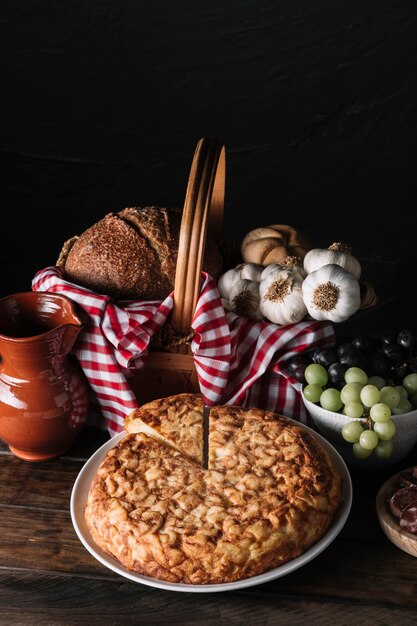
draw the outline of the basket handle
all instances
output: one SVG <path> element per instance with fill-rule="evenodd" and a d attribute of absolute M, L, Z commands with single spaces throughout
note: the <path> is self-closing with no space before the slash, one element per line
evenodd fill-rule
<path fill-rule="evenodd" d="M 179 333 L 186 334 L 190 331 L 192 318 L 197 304 L 200 288 L 200 281 L 205 245 L 206 235 L 208 231 L 215 242 L 222 239 L 225 184 L 225 149 L 223 143 L 215 139 L 201 138 L 197 144 L 191 166 L 186 193 L 181 223 L 174 289 L 174 302 L 171 323 L 174 330 Z"/>

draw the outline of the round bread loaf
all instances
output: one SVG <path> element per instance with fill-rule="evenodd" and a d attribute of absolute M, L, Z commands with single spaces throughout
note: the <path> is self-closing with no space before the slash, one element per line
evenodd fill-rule
<path fill-rule="evenodd" d="M 100 293 L 119 299 L 162 300 L 172 291 L 174 287 L 181 221 L 181 212 L 175 209 L 152 206 L 127 208 L 117 213 L 110 213 L 89 228 L 73 243 L 61 265 L 66 279 Z M 210 275 L 217 278 L 221 270 L 221 257 L 215 244 L 207 239 L 203 267 Z"/>

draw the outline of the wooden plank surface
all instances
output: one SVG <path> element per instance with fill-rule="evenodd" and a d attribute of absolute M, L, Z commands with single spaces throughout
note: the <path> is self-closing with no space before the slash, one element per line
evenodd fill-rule
<path fill-rule="evenodd" d="M 97 618 L 101 624 L 266 624 L 299 624 L 307 618 L 313 624 L 381 624 L 410 625 L 417 622 L 417 560 L 392 545 L 383 534 L 376 519 L 374 507 L 377 490 L 390 472 L 377 473 L 352 471 L 354 498 L 350 516 L 340 534 L 324 552 L 297 571 L 262 585 L 233 592 L 206 594 L 177 593 L 158 590 L 124 579 L 106 568 L 93 558 L 80 542 L 72 525 L 69 508 L 70 495 L 75 480 L 85 461 L 108 437 L 104 431 L 86 429 L 65 457 L 42 463 L 28 463 L 15 458 L 3 443 L 0 448 L 0 609 L 0 624 L 86 624 Z M 410 459 L 405 459 L 404 468 L 410 464 Z"/>
<path fill-rule="evenodd" d="M 365 539 L 347 540 L 340 536 L 324 552 L 302 568 L 280 579 L 262 585 L 257 588 L 265 593 L 283 593 L 296 596 L 331 597 L 336 600 L 351 600 L 378 603 L 381 598 L 381 588 L 390 590 L 388 597 L 384 600 L 388 605 L 403 606 L 417 610 L 417 596 L 414 592 L 417 571 L 415 560 L 383 540 L 372 543 Z M 0 527 L 2 531 L 2 543 L 0 553 L 0 568 L 38 572 L 55 572 L 114 579 L 118 577 L 94 559 L 85 549 L 78 539 L 72 526 L 69 514 L 61 511 L 53 512 L 48 510 L 0 507 Z"/>
<path fill-rule="evenodd" d="M 300 626 L 308 618 L 310 624 L 328 626 L 355 624 L 362 626 L 368 624 L 391 624 L 397 626 L 415 626 L 416 612 L 406 607 L 376 606 L 367 602 L 339 602 L 327 597 L 317 599 L 305 597 L 292 597 L 280 592 L 278 584 L 274 593 L 265 593 L 260 589 L 244 592 L 232 592 L 212 594 L 187 594 L 161 591 L 127 582 L 62 576 L 44 574 L 36 576 L 36 582 L 30 574 L 18 572 L 6 575 L 0 571 L 0 604 L 2 608 L 0 624 L 50 624 L 57 626 L 64 624 L 111 624 L 117 626 L 127 624 L 202 625 L 223 624 L 253 626 L 276 626 L 280 624 L 291 626 Z M 12 602 L 10 589 L 18 589 L 19 604 Z"/>

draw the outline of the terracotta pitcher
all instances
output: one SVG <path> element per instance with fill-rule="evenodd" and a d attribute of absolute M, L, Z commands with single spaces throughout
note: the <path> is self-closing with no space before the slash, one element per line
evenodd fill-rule
<path fill-rule="evenodd" d="M 88 408 L 88 389 L 82 372 L 69 354 L 74 343 L 82 328 L 82 322 L 76 314 L 73 303 L 65 296 L 43 292 L 22 292 L 0 299 L 0 436 L 16 456 L 29 461 L 41 461 L 59 456 L 69 449 L 86 420 Z"/>

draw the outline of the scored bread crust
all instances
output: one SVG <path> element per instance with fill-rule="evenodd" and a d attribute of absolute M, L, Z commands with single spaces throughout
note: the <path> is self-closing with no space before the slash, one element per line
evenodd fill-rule
<path fill-rule="evenodd" d="M 65 277 L 72 282 L 117 299 L 131 299 L 158 300 L 166 298 L 174 288 L 181 224 L 181 212 L 175 208 L 151 207 L 129 207 L 117 213 L 109 213 L 82 233 L 75 241 L 67 253 L 62 265 Z M 217 278 L 221 269 L 222 260 L 216 245 L 207 239 L 203 267 L 208 273 Z"/>
<path fill-rule="evenodd" d="M 180 450 L 184 442 L 180 427 L 166 429 L 163 441 L 143 432 L 128 434 L 107 455 L 97 471 L 88 494 L 85 517 L 90 533 L 97 544 L 132 572 L 176 583 L 205 584 L 232 582 L 259 574 L 299 556 L 322 537 L 328 528 L 341 501 L 341 479 L 330 456 L 313 434 L 291 420 L 262 410 L 223 406 L 210 409 L 209 470 L 205 469 Z M 174 396 L 149 409 L 149 418 L 143 422 L 158 433 L 170 403 L 178 406 L 178 399 Z M 151 412 L 164 406 L 161 420 Z M 184 394 L 183 402 L 191 401 L 193 394 Z"/>
<path fill-rule="evenodd" d="M 89 228 L 75 241 L 66 258 L 64 270 L 66 277 L 72 281 L 104 294 L 117 298 L 135 298 L 158 299 L 167 296 L 171 291 L 175 274 L 175 261 L 170 253 L 175 236 L 178 239 L 178 225 L 180 217 L 176 211 L 169 211 L 174 231 L 171 235 L 168 225 L 168 209 L 155 207 L 125 209 L 118 213 L 110 213 Z M 134 222 L 133 216 L 135 212 L 143 216 L 144 226 L 143 236 L 133 226 Z"/>

